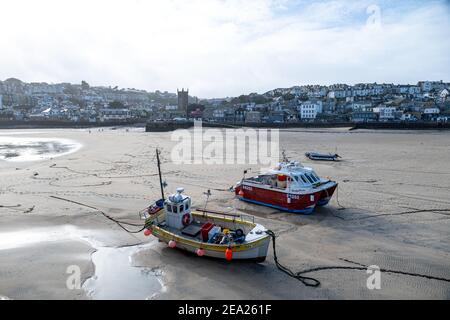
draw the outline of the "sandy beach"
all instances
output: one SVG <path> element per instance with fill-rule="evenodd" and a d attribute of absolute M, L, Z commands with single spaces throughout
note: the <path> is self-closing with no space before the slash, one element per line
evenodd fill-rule
<path fill-rule="evenodd" d="M 416 274 L 450 279 L 450 210 L 450 183 L 450 131 L 385 131 L 334 129 L 288 129 L 280 131 L 280 143 L 290 157 L 314 168 L 320 176 L 329 176 L 339 182 L 339 192 L 327 207 L 321 208 L 309 216 L 284 213 L 272 209 L 239 202 L 228 189 L 237 182 L 248 165 L 178 165 L 171 162 L 170 151 L 175 144 L 170 133 L 145 133 L 143 128 L 95 129 L 0 130 L 0 142 L 10 138 L 59 139 L 76 143 L 71 153 L 65 148 L 33 161 L 15 161 L 10 157 L 0 161 L 0 298 L 19 299 L 396 299 L 450 299 L 450 282 L 430 279 Z M 361 270 L 325 270 L 308 274 L 322 282 L 319 288 L 308 287 L 280 272 L 274 265 L 272 247 L 266 261 L 260 264 L 249 262 L 229 262 L 202 258 L 169 248 L 154 237 L 127 233 L 96 210 L 62 200 L 67 199 L 97 208 L 117 219 L 140 224 L 138 212 L 158 198 L 160 192 L 154 154 L 156 146 L 162 149 L 164 179 L 168 182 L 167 192 L 173 192 L 181 185 L 194 200 L 194 205 L 203 206 L 205 199 L 204 192 L 210 188 L 212 194 L 207 208 L 228 211 L 235 209 L 256 216 L 256 220 L 279 235 L 277 242 L 278 258 L 295 271 L 324 266 L 377 266 L 410 274 L 381 273 L 381 290 L 369 290 L 366 285 L 368 274 Z M 306 151 L 336 151 L 344 158 L 339 162 L 314 162 L 305 158 Z M 82 284 L 80 288 L 67 288 L 70 266 L 80 267 Z"/>

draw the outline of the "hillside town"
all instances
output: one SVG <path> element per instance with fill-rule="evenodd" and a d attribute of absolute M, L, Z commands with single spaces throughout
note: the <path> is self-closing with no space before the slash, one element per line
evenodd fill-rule
<path fill-rule="evenodd" d="M 421 81 L 414 85 L 365 83 L 352 85 L 338 84 L 328 86 L 316 85 L 306 85 L 275 89 L 262 94 L 254 93 L 237 97 L 210 99 L 200 99 L 189 95 L 189 91 L 183 88 L 175 93 L 157 91 L 153 92 L 128 88 L 90 86 L 85 80 L 78 84 L 63 83 L 59 84 L 35 83 L 26 83 L 13 78 L 0 82 L 0 121 L 38 122 L 51 121 L 98 124 L 105 123 L 134 123 L 152 121 L 183 121 L 195 119 L 213 123 L 227 123 L 240 124 L 314 122 L 326 123 L 347 122 L 447 122 L 450 118 L 450 83 L 441 81 Z"/>

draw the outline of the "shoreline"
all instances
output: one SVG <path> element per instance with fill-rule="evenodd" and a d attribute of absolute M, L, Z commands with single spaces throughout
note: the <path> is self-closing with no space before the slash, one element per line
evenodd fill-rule
<path fill-rule="evenodd" d="M 202 126 L 206 128 L 227 128 L 231 129 L 244 128 L 286 129 L 303 128 L 349 128 L 349 130 L 367 129 L 376 130 L 381 130 L 385 129 L 392 130 L 450 130 L 450 123 L 422 122 L 367 122 L 363 123 L 343 122 L 333 122 L 277 123 L 228 123 L 202 122 Z M 171 121 L 163 122 L 146 122 L 139 121 L 117 122 L 79 122 L 53 121 L 0 121 L 0 129 L 81 129 L 111 127 L 132 127 L 145 128 L 145 132 L 164 132 L 173 131 L 179 129 L 188 129 L 194 126 L 194 121 L 182 122 Z"/>
<path fill-rule="evenodd" d="M 231 129 L 244 128 L 286 129 L 303 128 L 349 128 L 349 131 L 361 129 L 382 130 L 450 130 L 450 123 L 440 123 L 418 122 L 405 123 L 391 122 L 356 123 L 346 122 L 324 123 L 244 123 L 240 124 L 222 123 L 216 123 L 202 122 L 202 127 L 211 128 L 227 128 Z M 146 132 L 164 132 L 173 131 L 179 129 L 188 129 L 194 127 L 194 121 L 189 122 L 148 122 L 145 127 Z"/>
<path fill-rule="evenodd" d="M 89 128 L 112 127 L 145 127 L 145 122 L 139 121 L 117 122 L 77 122 L 55 121 L 0 121 L 0 129 L 62 129 L 78 129 Z"/>

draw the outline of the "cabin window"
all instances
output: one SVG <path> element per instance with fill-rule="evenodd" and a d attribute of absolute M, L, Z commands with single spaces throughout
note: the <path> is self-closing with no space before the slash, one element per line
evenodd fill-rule
<path fill-rule="evenodd" d="M 168 204 L 167 206 L 167 210 L 168 212 L 172 212 L 172 206 Z"/>
<path fill-rule="evenodd" d="M 179 208 L 181 214 L 184 210 L 184 205 L 180 205 L 180 207 Z"/>
<path fill-rule="evenodd" d="M 308 182 L 304 176 L 303 175 L 300 176 L 302 180 L 305 184 L 308 184 Z"/>
<path fill-rule="evenodd" d="M 178 213 L 178 206 L 174 205 L 173 208 L 173 213 Z"/>
<path fill-rule="evenodd" d="M 189 202 L 186 202 L 185 205 L 185 209 L 188 210 L 189 208 Z"/>
<path fill-rule="evenodd" d="M 306 174 L 307 177 L 311 179 L 309 180 L 312 180 L 313 183 L 316 181 L 313 175 L 309 173 L 310 174 Z"/>
<path fill-rule="evenodd" d="M 311 184 L 314 183 L 310 176 L 307 174 L 305 174 L 306 178 L 308 179 Z"/>

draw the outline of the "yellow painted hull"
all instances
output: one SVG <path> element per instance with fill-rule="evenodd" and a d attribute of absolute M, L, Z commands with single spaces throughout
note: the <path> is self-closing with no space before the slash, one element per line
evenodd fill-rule
<path fill-rule="evenodd" d="M 239 244 L 222 244 L 212 244 L 203 242 L 171 232 L 152 223 L 151 222 L 157 218 L 162 221 L 164 213 L 160 213 L 159 215 L 148 219 L 147 224 L 147 228 L 151 230 L 153 235 L 163 242 L 168 243 L 172 240 L 176 242 L 176 248 L 182 249 L 194 253 L 196 253 L 198 249 L 204 249 L 204 256 L 206 256 L 225 259 L 225 252 L 229 247 L 233 252 L 233 260 L 242 260 L 247 259 L 259 261 L 263 261 L 267 254 L 270 241 L 270 237 L 264 232 L 265 228 L 260 225 L 246 221 L 237 221 L 234 219 L 223 217 L 212 216 L 208 215 L 209 218 L 215 221 L 220 221 L 224 223 L 231 223 L 243 225 L 250 229 L 254 232 L 258 231 L 262 231 L 260 236 L 255 237 L 250 241 Z M 194 212 L 191 214 L 195 217 L 204 217 L 203 213 Z"/>

